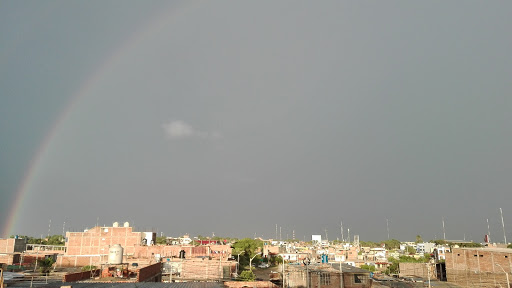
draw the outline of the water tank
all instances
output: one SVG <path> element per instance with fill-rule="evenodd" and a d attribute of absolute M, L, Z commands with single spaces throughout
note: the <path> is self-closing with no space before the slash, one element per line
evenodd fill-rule
<path fill-rule="evenodd" d="M 113 225 L 113 227 L 119 227 L 119 223 L 118 222 L 114 222 Z"/>
<path fill-rule="evenodd" d="M 119 244 L 115 244 L 109 248 L 108 260 L 108 264 L 122 264 L 123 260 L 123 247 Z"/>
<path fill-rule="evenodd" d="M 129 222 L 124 222 L 124 227 L 130 227 L 129 224 Z"/>

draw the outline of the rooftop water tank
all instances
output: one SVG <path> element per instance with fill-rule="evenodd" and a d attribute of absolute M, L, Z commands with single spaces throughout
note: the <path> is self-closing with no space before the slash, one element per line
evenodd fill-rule
<path fill-rule="evenodd" d="M 129 222 L 124 222 L 124 227 L 130 227 L 129 224 Z"/>
<path fill-rule="evenodd" d="M 123 247 L 119 244 L 115 244 L 109 248 L 108 260 L 108 264 L 122 264 L 123 260 Z"/>
<path fill-rule="evenodd" d="M 113 225 L 113 227 L 119 227 L 119 223 L 118 222 L 114 222 Z"/>

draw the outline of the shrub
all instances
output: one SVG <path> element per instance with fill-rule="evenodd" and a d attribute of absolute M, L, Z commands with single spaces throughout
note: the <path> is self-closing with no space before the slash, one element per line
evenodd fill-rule
<path fill-rule="evenodd" d="M 239 277 L 239 280 L 244 281 L 254 281 L 255 279 L 255 275 L 252 271 L 248 270 L 244 271 L 243 271 Z"/>

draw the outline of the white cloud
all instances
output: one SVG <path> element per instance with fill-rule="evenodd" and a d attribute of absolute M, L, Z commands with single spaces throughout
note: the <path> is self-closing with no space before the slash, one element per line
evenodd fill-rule
<path fill-rule="evenodd" d="M 172 121 L 168 123 L 163 124 L 162 127 L 164 131 L 168 138 L 173 139 L 180 139 L 196 137 L 197 138 L 219 138 L 221 137 L 220 133 L 216 132 L 217 131 L 211 132 L 206 132 L 195 129 L 190 125 L 182 121 L 178 120 L 176 121 Z"/>

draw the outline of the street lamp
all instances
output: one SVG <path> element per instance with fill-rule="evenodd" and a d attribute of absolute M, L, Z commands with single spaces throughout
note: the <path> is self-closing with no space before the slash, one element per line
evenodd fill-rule
<path fill-rule="evenodd" d="M 244 253 L 246 252 L 244 251 L 243 251 L 237 254 L 237 259 L 236 274 L 238 278 L 239 263 L 239 256 Z"/>
<path fill-rule="evenodd" d="M 309 258 L 305 258 L 304 260 L 303 258 L 303 262 L 306 267 L 306 287 L 309 288 L 309 275 L 308 266 L 309 266 L 311 262 Z"/>
<path fill-rule="evenodd" d="M 250 257 L 250 269 L 252 272 L 252 261 L 255 257 L 259 255 L 260 254 L 258 254 L 254 255 L 251 259 Z"/>
<path fill-rule="evenodd" d="M 510 288 L 510 285 L 509 278 L 508 274 L 500 264 L 496 263 L 494 264 L 499 267 L 500 267 L 505 274 L 506 276 L 507 283 L 507 287 Z"/>

